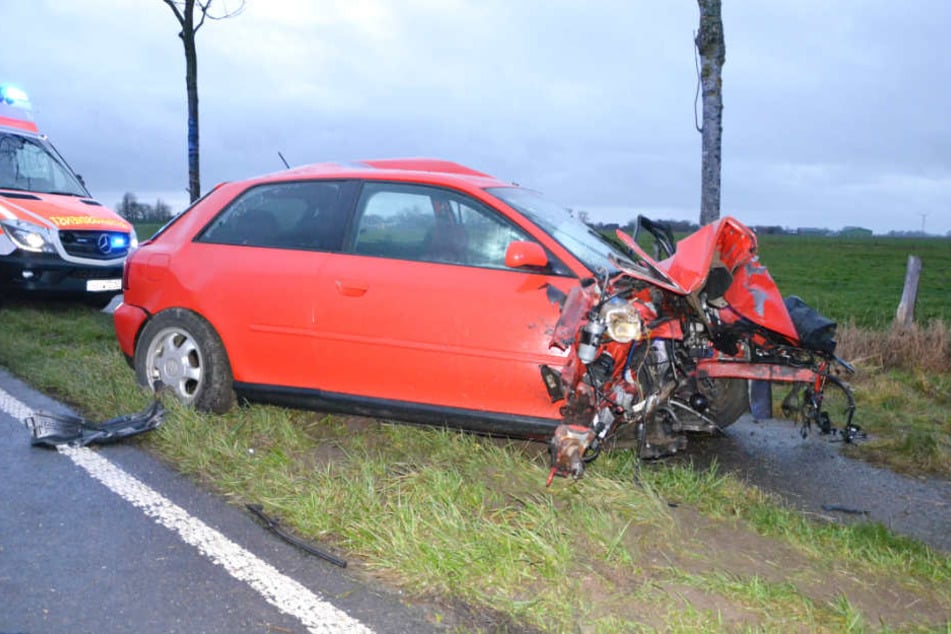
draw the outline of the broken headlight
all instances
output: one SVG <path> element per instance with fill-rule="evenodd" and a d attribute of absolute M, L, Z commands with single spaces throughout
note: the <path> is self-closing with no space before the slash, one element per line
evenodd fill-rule
<path fill-rule="evenodd" d="M 639 314 L 630 303 L 622 300 L 609 302 L 602 311 L 603 319 L 606 325 L 606 334 L 613 340 L 619 343 L 627 343 L 641 338 L 643 331 L 643 322 Z"/>

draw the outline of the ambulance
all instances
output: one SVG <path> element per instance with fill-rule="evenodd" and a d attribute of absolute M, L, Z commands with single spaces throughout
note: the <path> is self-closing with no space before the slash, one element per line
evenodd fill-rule
<path fill-rule="evenodd" d="M 123 264 L 129 252 L 137 247 L 137 237 L 131 224 L 92 198 L 84 183 L 36 126 L 27 93 L 12 84 L 0 84 L 0 294 L 19 292 L 81 295 L 107 301 L 120 291 Z"/>

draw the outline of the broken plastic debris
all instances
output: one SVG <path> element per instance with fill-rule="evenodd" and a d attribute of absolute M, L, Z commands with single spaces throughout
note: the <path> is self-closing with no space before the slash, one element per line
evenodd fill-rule
<path fill-rule="evenodd" d="M 81 417 L 43 412 L 37 412 L 23 421 L 32 434 L 31 445 L 56 446 L 66 444 L 73 446 L 84 446 L 94 443 L 110 443 L 154 429 L 163 422 L 165 410 L 161 402 L 156 399 L 149 407 L 138 413 L 120 416 L 101 423 L 95 423 Z"/>

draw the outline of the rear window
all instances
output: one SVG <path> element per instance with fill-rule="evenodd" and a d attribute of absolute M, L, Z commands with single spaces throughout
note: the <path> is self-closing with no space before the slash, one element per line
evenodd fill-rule
<path fill-rule="evenodd" d="M 343 184 L 337 181 L 275 182 L 257 186 L 242 193 L 219 214 L 200 235 L 198 242 L 273 248 L 312 250 L 339 250 L 345 226 L 345 219 L 339 203 Z"/>

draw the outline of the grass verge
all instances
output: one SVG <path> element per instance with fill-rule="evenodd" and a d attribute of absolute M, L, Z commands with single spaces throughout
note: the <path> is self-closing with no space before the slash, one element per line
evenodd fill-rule
<path fill-rule="evenodd" d="M 536 630 L 560 632 L 712 631 L 862 631 L 872 628 L 946 627 L 951 607 L 951 559 L 874 525 L 846 526 L 816 524 L 728 475 L 657 463 L 641 470 L 639 485 L 633 484 L 634 462 L 625 451 L 602 457 L 581 482 L 560 481 L 545 489 L 546 457 L 543 446 L 273 407 L 240 407 L 224 416 L 204 415 L 172 405 L 165 426 L 135 441 L 236 503 L 257 502 L 303 536 L 346 554 L 355 573 L 372 576 L 436 606 L 433 615 L 463 631 Z M 114 345 L 109 317 L 83 306 L 19 303 L 3 308 L 5 328 L 0 333 L 0 364 L 90 416 L 103 419 L 143 407 L 149 398 L 135 387 L 132 373 Z"/>

